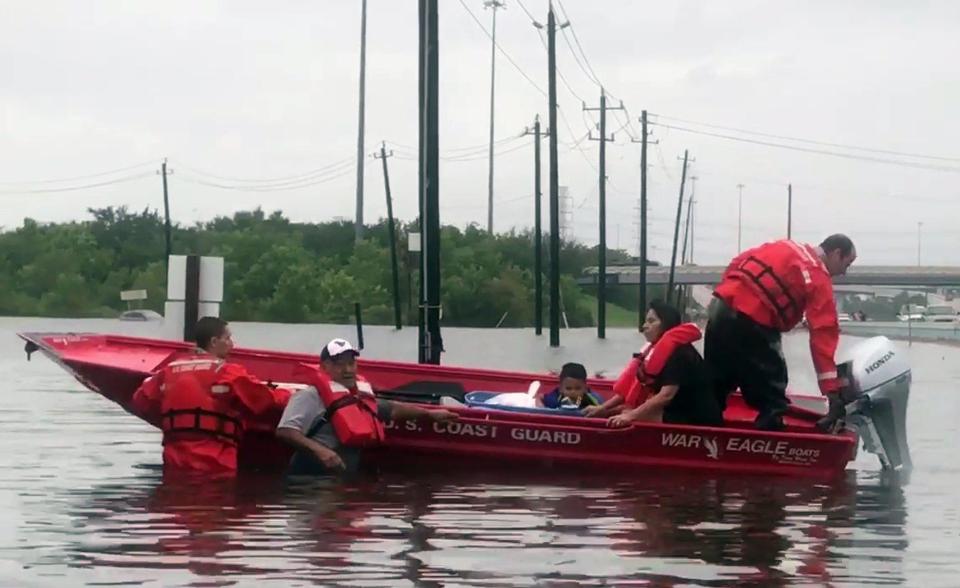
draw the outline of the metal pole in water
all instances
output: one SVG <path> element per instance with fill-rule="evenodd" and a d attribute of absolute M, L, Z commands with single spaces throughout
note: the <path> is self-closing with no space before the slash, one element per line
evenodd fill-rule
<path fill-rule="evenodd" d="M 556 21 L 551 1 L 549 7 L 547 25 L 548 51 L 549 152 L 550 168 L 549 184 L 550 196 L 550 336 L 550 347 L 559 347 L 560 342 L 559 333 L 560 311 L 559 262 L 559 216 L 558 171 L 557 116 L 556 65 Z"/>
<path fill-rule="evenodd" d="M 355 321 L 357 333 L 357 337 L 358 349 L 362 350 L 364 347 L 363 331 L 363 327 L 361 311 L 361 306 L 359 302 L 355 302 L 354 308 L 355 310 Z"/>

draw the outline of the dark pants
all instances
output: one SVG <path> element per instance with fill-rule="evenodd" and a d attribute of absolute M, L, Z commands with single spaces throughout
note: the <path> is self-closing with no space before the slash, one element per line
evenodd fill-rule
<path fill-rule="evenodd" d="M 783 430 L 782 417 L 789 405 L 786 397 L 787 367 L 782 353 L 780 332 L 760 325 L 749 318 L 736 312 L 719 299 L 714 299 L 705 333 L 704 346 L 704 358 L 710 372 L 715 393 L 721 408 L 725 408 L 727 396 L 738 387 L 748 405 L 757 410 L 756 427 L 765 430 Z"/>

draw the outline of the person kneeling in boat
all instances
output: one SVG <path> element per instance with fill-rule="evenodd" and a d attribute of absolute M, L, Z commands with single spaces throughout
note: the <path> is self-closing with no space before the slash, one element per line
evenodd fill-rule
<path fill-rule="evenodd" d="M 599 399 L 587 386 L 587 372 L 585 367 L 578 363 L 567 363 L 562 366 L 559 378 L 558 386 L 551 391 L 537 398 L 538 404 L 545 408 L 556 409 L 567 408 L 584 409 L 591 406 L 599 406 L 601 403 Z"/>
<path fill-rule="evenodd" d="M 234 474 L 237 469 L 237 448 L 245 427 L 253 422 L 266 423 L 276 418 L 289 398 L 289 391 L 279 388 L 274 389 L 248 373 L 243 366 L 225 361 L 234 345 L 228 322 L 216 317 L 202 317 L 195 326 L 196 350 L 176 357 L 155 374 L 145 380 L 133 395 L 131 408 L 133 412 L 159 427 L 163 432 L 163 460 L 165 473 L 176 471 L 190 471 L 208 474 Z"/>
<path fill-rule="evenodd" d="M 291 398 L 277 426 L 276 437 L 296 449 L 287 472 L 292 475 L 323 475 L 340 471 L 353 472 L 358 469 L 363 448 L 380 444 L 384 437 L 383 422 L 417 419 L 427 419 L 437 422 L 453 421 L 459 417 L 456 413 L 443 409 L 429 410 L 410 404 L 377 398 L 368 382 L 358 375 L 356 358 L 360 353 L 345 339 L 334 339 L 323 347 L 320 357 L 320 369 L 310 366 L 303 366 L 303 376 L 311 385 L 295 393 Z"/>
<path fill-rule="evenodd" d="M 622 403 L 626 405 L 621 414 L 609 417 L 608 424 L 614 427 L 623 427 L 634 421 L 647 421 L 720 427 L 723 423 L 722 413 L 712 392 L 703 359 L 692 344 L 702 337 L 699 328 L 691 323 L 682 323 L 678 309 L 659 301 L 653 301 L 646 315 L 643 332 L 649 346 L 631 362 L 630 367 L 636 366 L 634 383 L 625 397 L 618 393 L 605 403 L 603 410 L 609 410 Z"/>

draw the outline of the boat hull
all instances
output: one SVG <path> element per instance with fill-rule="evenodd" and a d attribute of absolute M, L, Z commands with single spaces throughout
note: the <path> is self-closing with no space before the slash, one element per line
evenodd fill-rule
<path fill-rule="evenodd" d="M 726 427 L 718 428 L 646 423 L 620 429 L 609 429 L 602 419 L 477 408 L 453 408 L 461 417 L 456 423 L 409 422 L 388 424 L 386 446 L 368 453 L 371 463 L 392 464 L 430 460 L 467 464 L 540 465 L 614 470 L 632 476 L 643 475 L 657 468 L 671 467 L 748 472 L 762 474 L 831 477 L 842 472 L 855 453 L 858 441 L 854 434 L 822 435 L 812 427 L 818 413 L 795 407 L 787 420 L 788 432 L 778 433 L 760 432 L 748 427 L 756 414 L 734 394 L 725 413 Z M 191 348 L 187 343 L 97 334 L 25 333 L 20 336 L 70 372 L 81 384 L 129 410 L 131 397 L 141 381 L 176 354 Z M 525 390 L 533 379 L 548 383 L 555 377 L 549 375 L 368 360 L 361 360 L 359 369 L 377 390 L 410 395 L 411 399 L 443 395 L 459 396 L 470 391 L 514 392 Z M 299 385 L 295 369 L 299 363 L 317 363 L 315 355 L 243 349 L 237 349 L 230 358 L 264 380 L 282 385 Z M 247 429 L 240 447 L 240 467 L 279 470 L 285 466 L 290 454 L 272 435 L 278 415 L 273 415 Z M 592 379 L 588 383 L 601 397 L 611 393 L 612 380 Z"/>

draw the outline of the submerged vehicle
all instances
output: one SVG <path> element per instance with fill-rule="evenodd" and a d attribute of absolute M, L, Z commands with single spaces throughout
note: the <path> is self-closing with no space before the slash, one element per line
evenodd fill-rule
<path fill-rule="evenodd" d="M 359 359 L 359 369 L 380 396 L 405 401 L 444 405 L 459 413 L 459 420 L 446 423 L 388 423 L 386 445 L 369 452 L 370 460 L 393 465 L 435 459 L 477 467 L 483 463 L 524 466 L 541 463 L 578 467 L 611 467 L 627 475 L 643 475 L 660 466 L 758 473 L 824 477 L 837 476 L 855 456 L 861 439 L 866 450 L 877 455 L 885 469 L 900 470 L 911 467 L 905 422 L 912 375 L 904 357 L 884 336 L 861 341 L 839 367 L 852 383 L 845 392 L 846 426 L 839 434 L 824 434 L 814 426 L 825 410 L 822 396 L 792 395 L 784 432 L 755 431 L 752 424 L 756 414 L 737 393 L 730 397 L 721 428 L 657 423 L 634 423 L 622 429 L 608 428 L 605 419 L 588 418 L 569 411 L 487 406 L 477 400 L 495 393 L 524 391 L 535 381 L 553 381 L 554 375 Z M 39 350 L 74 376 L 83 386 L 128 409 L 137 386 L 148 376 L 193 347 L 189 343 L 112 335 L 73 333 L 22 333 L 28 355 Z M 300 364 L 316 364 L 320 359 L 313 355 L 237 348 L 230 357 L 267 383 L 292 388 L 306 384 L 297 380 Z M 239 450 L 240 468 L 284 469 L 290 452 L 272 434 L 279 414 L 245 429 Z M 589 379 L 590 388 L 604 398 L 612 393 L 613 380 Z"/>

